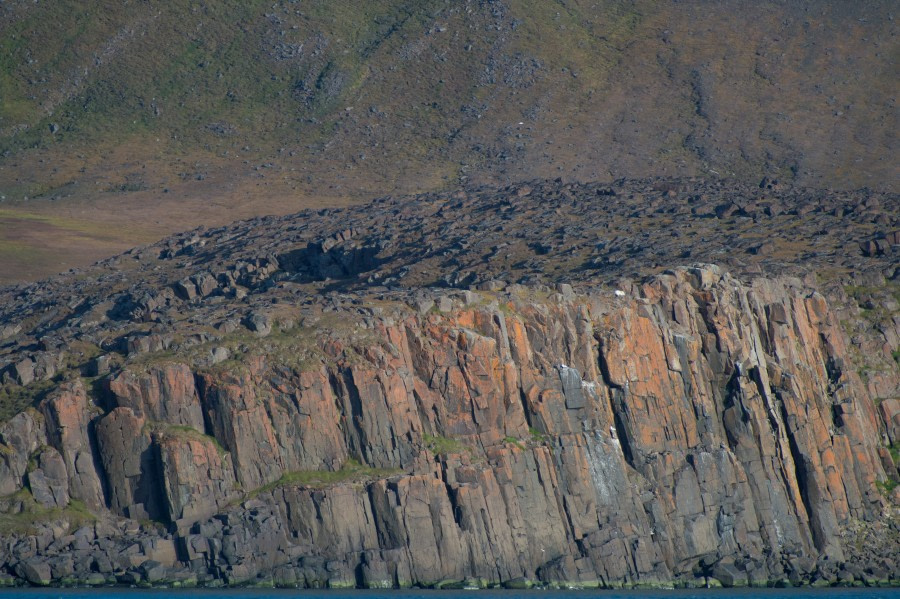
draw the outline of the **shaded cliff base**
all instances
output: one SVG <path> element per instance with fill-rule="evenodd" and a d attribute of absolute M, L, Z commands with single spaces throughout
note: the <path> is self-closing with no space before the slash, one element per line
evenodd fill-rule
<path fill-rule="evenodd" d="M 217 323 L 215 338 L 128 336 L 121 350 L 91 360 L 92 374 L 61 381 L 37 404 L 0 426 L 0 478 L 4 532 L 0 538 L 3 579 L 11 584 L 273 585 L 290 587 L 545 586 L 582 587 L 899 584 L 900 538 L 897 455 L 900 412 L 891 398 L 875 398 L 854 367 L 847 335 L 825 299 L 797 278 L 738 280 L 711 265 L 680 268 L 616 289 L 491 284 L 476 290 L 423 289 L 371 295 L 337 294 L 306 303 L 286 301 L 290 286 L 268 287 L 269 305 Z M 896 389 L 898 375 L 887 372 L 881 389 Z"/>
<path fill-rule="evenodd" d="M 638 581 L 602 581 L 580 575 L 576 561 L 565 556 L 529 577 L 522 576 L 499 581 L 471 576 L 458 579 L 412 581 L 408 559 L 403 551 L 365 551 L 330 560 L 317 556 L 298 557 L 286 564 L 272 565 L 270 559 L 286 547 L 284 523 L 267 496 L 235 506 L 233 510 L 198 526 L 197 530 L 212 536 L 186 544 L 152 524 L 106 516 L 86 521 L 78 514 L 35 525 L 29 538 L 5 538 L 23 559 L 9 571 L 0 573 L 0 587 L 21 585 L 75 587 L 135 586 L 153 588 L 219 588 L 229 586 L 272 588 L 469 588 L 558 588 L 565 589 L 769 587 L 900 587 L 896 569 L 896 549 L 900 525 L 897 515 L 874 522 L 852 522 L 842 537 L 849 552 L 846 560 L 784 555 L 775 560 L 729 559 L 700 563 L 695 570 L 672 579 L 653 579 Z M 260 552 L 259 559 L 219 575 L 178 560 L 182 551 L 196 554 L 196 546 L 222 548 L 223 537 L 229 538 L 236 534 L 252 536 L 252 549 Z"/>

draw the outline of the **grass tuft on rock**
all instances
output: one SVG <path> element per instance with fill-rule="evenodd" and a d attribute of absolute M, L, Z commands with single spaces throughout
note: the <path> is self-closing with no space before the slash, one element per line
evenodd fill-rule
<path fill-rule="evenodd" d="M 433 436 L 426 433 L 423 437 L 426 447 L 432 454 L 445 456 L 449 454 L 466 452 L 470 452 L 471 448 L 458 440 L 442 436 Z"/>
<path fill-rule="evenodd" d="M 254 497 L 260 494 L 265 493 L 284 486 L 300 486 L 320 489 L 347 482 L 362 481 L 384 478 L 400 473 L 399 469 L 372 468 L 362 464 L 351 457 L 342 466 L 339 470 L 333 471 L 322 470 L 308 471 L 296 471 L 284 473 L 279 479 L 261 487 L 250 493 L 249 497 Z"/>

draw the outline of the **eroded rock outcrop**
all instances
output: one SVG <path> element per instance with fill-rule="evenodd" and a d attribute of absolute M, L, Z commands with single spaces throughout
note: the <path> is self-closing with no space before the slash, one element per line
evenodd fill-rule
<path fill-rule="evenodd" d="M 572 585 L 705 584 L 709 576 L 729 585 L 835 580 L 852 565 L 860 579 L 886 583 L 900 568 L 900 542 L 885 535 L 886 550 L 864 555 L 845 551 L 848 526 L 890 526 L 891 501 L 878 488 L 897 474 L 881 435 L 897 435 L 883 403 L 878 412 L 851 362 L 845 334 L 824 298 L 794 279 L 758 279 L 745 284 L 709 265 L 666 272 L 621 290 L 521 287 L 431 298 L 438 311 L 403 293 L 334 308 L 299 327 L 292 312 L 268 337 L 239 337 L 236 360 L 213 365 L 178 354 L 136 363 L 110 375 L 94 406 L 81 383 L 66 385 L 0 428 L 0 483 L 7 495 L 23 488 L 63 507 L 71 496 L 102 514 L 158 521 L 171 533 L 111 528 L 80 546 L 95 561 L 70 569 L 69 578 L 101 573 L 102 580 L 223 582 L 234 584 L 263 579 L 287 586 L 527 585 L 535 582 Z M 25 536 L 4 539 L 5 569 L 12 576 L 60 555 L 51 545 L 24 550 Z M 104 566 L 110 547 L 142 533 L 145 539 L 126 562 Z M 153 557 L 156 543 L 174 543 L 178 553 L 165 563 Z"/>
<path fill-rule="evenodd" d="M 63 457 L 69 482 L 70 495 L 94 509 L 105 507 L 104 496 L 96 466 L 99 456 L 94 447 L 93 422 L 101 411 L 89 401 L 83 384 L 78 381 L 74 383 L 63 385 L 59 390 L 41 404 L 47 438 L 49 442 Z"/>

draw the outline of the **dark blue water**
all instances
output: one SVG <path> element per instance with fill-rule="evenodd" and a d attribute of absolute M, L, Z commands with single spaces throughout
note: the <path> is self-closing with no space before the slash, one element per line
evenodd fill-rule
<path fill-rule="evenodd" d="M 342 591 L 338 590 L 305 591 L 245 589 L 225 590 L 141 590 L 108 588 L 104 589 L 0 589 L 0 598 L 45 599 L 159 599 L 166 597 L 189 599 L 286 599 L 292 598 L 307 599 L 511 599 L 523 596 L 536 599 L 580 599 L 585 598 L 610 599 L 720 599 L 731 598 L 748 599 L 757 597 L 767 599 L 900 599 L 900 589 L 739 589 L 644 591 L 614 591 L 602 590 L 580 591 L 540 590 L 525 591 L 491 590 L 461 591 L 431 590 Z"/>

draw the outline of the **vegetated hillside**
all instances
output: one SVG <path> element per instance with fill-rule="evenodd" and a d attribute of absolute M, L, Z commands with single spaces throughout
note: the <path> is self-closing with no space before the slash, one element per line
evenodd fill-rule
<path fill-rule="evenodd" d="M 4 2 L 0 8 L 0 193 L 15 210 L 66 216 L 59 233 L 83 230 L 85 220 L 112 224 L 105 233 L 90 231 L 81 236 L 96 242 L 92 257 L 137 235 L 145 240 L 195 224 L 300 208 L 369 195 L 560 176 L 567 180 L 600 181 L 626 176 L 694 175 L 756 181 L 764 175 L 816 187 L 896 189 L 896 120 L 897 42 L 891 2 L 734 2 L 566 1 L 347 1 L 67 2 Z M 37 271 L 70 265 L 58 250 L 44 262 L 32 255 Z M 121 235 L 114 214 L 128 215 L 137 230 Z M 26 239 L 6 239 L 6 244 L 42 251 Z"/>
<path fill-rule="evenodd" d="M 898 195 L 871 191 L 839 192 L 680 179 L 650 179 L 602 185 L 552 181 L 380 199 L 367 205 L 262 218 L 184 233 L 44 282 L 0 289 L 0 582 L 41 584 L 277 585 L 289 587 L 544 586 L 576 587 L 837 584 L 900 585 L 900 371 L 897 366 L 900 325 Z"/>

